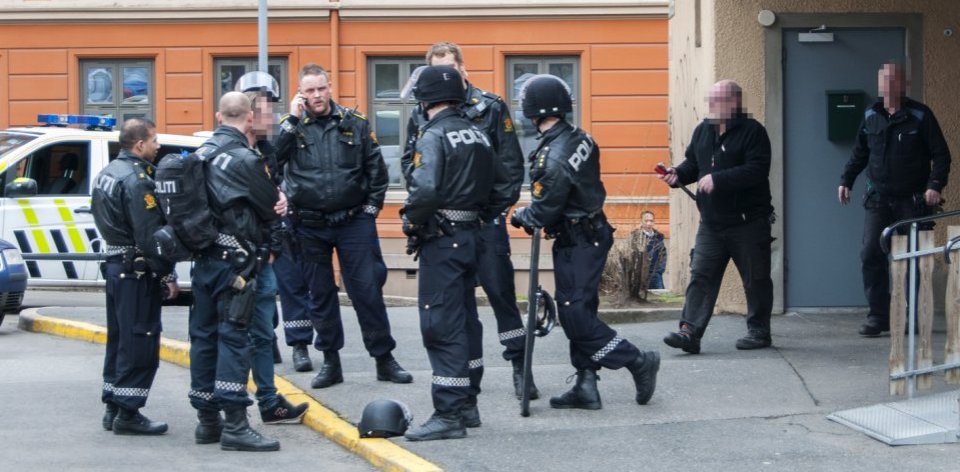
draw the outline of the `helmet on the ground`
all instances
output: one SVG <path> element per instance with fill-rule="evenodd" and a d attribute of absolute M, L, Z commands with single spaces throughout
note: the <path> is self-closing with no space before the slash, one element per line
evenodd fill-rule
<path fill-rule="evenodd" d="M 523 114 L 527 119 L 541 118 L 549 116 L 560 116 L 573 111 L 570 87 L 561 79 L 553 75 L 545 74 L 539 74 L 529 78 L 522 86 L 519 95 Z"/>
<path fill-rule="evenodd" d="M 458 71 L 450 66 L 428 66 L 421 71 L 413 90 L 414 96 L 417 101 L 429 104 L 441 102 L 465 102 L 465 91 L 462 79 Z"/>
<path fill-rule="evenodd" d="M 361 419 L 357 426 L 361 438 L 385 438 L 403 435 L 413 420 L 412 415 L 406 405 L 398 401 L 381 399 L 373 401 L 367 404 L 363 411 Z"/>
<path fill-rule="evenodd" d="M 534 331 L 536 336 L 541 337 L 546 336 L 556 325 L 558 320 L 556 304 L 549 292 L 542 288 L 538 288 L 537 324 Z"/>
<path fill-rule="evenodd" d="M 235 91 L 242 92 L 261 92 L 267 94 L 268 98 L 275 101 L 280 99 L 279 88 L 279 84 L 270 74 L 260 71 L 253 71 L 245 74 L 238 79 L 235 87 Z"/>

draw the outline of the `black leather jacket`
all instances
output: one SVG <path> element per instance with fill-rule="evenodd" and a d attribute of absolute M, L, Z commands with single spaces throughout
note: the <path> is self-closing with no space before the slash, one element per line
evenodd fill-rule
<path fill-rule="evenodd" d="M 503 165 L 495 159 L 489 137 L 463 117 L 457 109 L 449 108 L 438 113 L 421 128 L 422 137 L 417 141 L 407 184 L 409 194 L 403 211 L 409 222 L 418 225 L 428 224 L 438 209 L 478 211 L 482 219 L 488 219 L 500 214 L 510 204 L 509 183 Z"/>
<path fill-rule="evenodd" d="M 522 150 L 514 126 L 508 105 L 497 95 L 487 92 L 468 84 L 467 99 L 460 109 L 466 119 L 470 121 L 490 137 L 494 153 L 504 165 L 510 185 L 507 190 L 511 198 L 508 207 L 517 202 L 524 179 L 524 162 Z M 412 113 L 407 125 L 407 140 L 401 160 L 401 168 L 405 177 L 409 179 L 415 146 L 422 126 L 426 124 L 426 119 L 423 115 L 422 109 L 419 104 Z"/>
<path fill-rule="evenodd" d="M 320 118 L 307 117 L 302 120 L 292 115 L 285 115 L 281 121 L 281 132 L 275 142 L 277 161 L 284 170 L 284 189 L 290 203 L 296 208 L 319 211 L 327 213 L 355 208 L 362 205 L 382 209 L 385 196 L 389 182 L 387 170 L 377 141 L 366 118 L 351 109 L 347 109 L 331 101 L 331 114 Z"/>
<path fill-rule="evenodd" d="M 207 190 L 211 210 L 218 222 L 218 228 L 221 233 L 234 236 L 258 245 L 270 242 L 270 225 L 279 218 L 273 210 L 278 200 L 278 191 L 271 178 L 266 160 L 256 151 L 248 147 L 247 137 L 238 129 L 230 126 L 221 126 L 214 133 L 196 152 L 207 162 L 206 168 Z M 243 146 L 215 155 L 207 155 L 217 148 L 229 143 L 242 143 Z"/>
<path fill-rule="evenodd" d="M 530 156 L 530 169 L 532 202 L 525 215 L 533 225 L 545 228 L 549 232 L 556 232 L 564 221 L 596 216 L 602 210 L 606 194 L 600 175 L 600 148 L 589 134 L 561 120 L 542 135 L 540 145 Z"/>
<path fill-rule="evenodd" d="M 870 186 L 883 195 L 906 196 L 923 192 L 927 189 L 942 191 L 948 180 L 951 158 L 949 150 L 939 125 L 932 111 L 923 104 L 907 98 L 902 108 L 891 116 L 885 109 L 882 100 L 866 110 L 857 138 L 857 143 L 841 177 L 841 184 L 851 189 L 858 174 L 866 168 Z"/>
<path fill-rule="evenodd" d="M 111 246 L 135 246 L 138 252 L 144 256 L 153 272 L 163 277 L 173 271 L 173 263 L 159 256 L 153 234 L 164 225 L 165 221 L 154 193 L 154 165 L 126 151 L 122 150 L 116 159 L 109 163 L 96 177 L 92 194 L 92 212 L 97 229 L 107 244 Z"/>

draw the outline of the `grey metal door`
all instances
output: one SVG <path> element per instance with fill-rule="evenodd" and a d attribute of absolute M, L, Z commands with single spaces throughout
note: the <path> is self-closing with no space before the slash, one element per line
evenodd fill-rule
<path fill-rule="evenodd" d="M 864 209 L 862 203 L 865 174 L 858 177 L 849 205 L 841 207 L 837 200 L 839 177 L 853 147 L 854 139 L 830 141 L 827 135 L 827 90 L 861 90 L 866 92 L 866 106 L 872 104 L 877 94 L 877 71 L 882 63 L 892 60 L 902 64 L 905 56 L 905 31 L 901 29 L 842 29 L 833 29 L 833 42 L 801 42 L 798 34 L 809 30 L 785 29 L 783 33 L 784 75 L 784 187 L 785 306 L 791 308 L 814 307 L 854 307 L 866 305 L 862 287 L 859 252 L 861 245 Z"/>

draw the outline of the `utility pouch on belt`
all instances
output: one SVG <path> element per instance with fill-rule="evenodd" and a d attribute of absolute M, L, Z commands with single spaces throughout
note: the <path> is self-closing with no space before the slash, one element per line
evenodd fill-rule
<path fill-rule="evenodd" d="M 244 283 L 242 277 L 238 276 L 231 289 L 225 296 L 224 307 L 223 320 L 233 323 L 242 329 L 246 329 L 252 318 L 255 305 L 256 284 L 256 279 L 252 279 Z M 243 284 L 241 288 L 237 289 L 239 284 Z"/>

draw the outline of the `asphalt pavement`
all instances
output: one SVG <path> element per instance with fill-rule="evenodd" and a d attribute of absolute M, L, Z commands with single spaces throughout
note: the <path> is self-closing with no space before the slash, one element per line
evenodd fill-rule
<path fill-rule="evenodd" d="M 100 424 L 103 407 L 99 399 L 101 382 L 100 371 L 103 360 L 103 346 L 17 330 L 17 316 L 11 316 L 0 327 L 0 404 L 6 405 L 6 411 L 0 417 L 0 469 L 7 471 L 107 471 L 126 472 L 131 470 L 234 471 L 251 470 L 253 463 L 276 470 L 317 470 L 355 472 L 376 470 L 373 466 L 309 429 L 299 425 L 263 426 L 252 407 L 251 423 L 262 432 L 281 441 L 281 451 L 268 453 L 242 453 L 221 451 L 218 445 L 196 445 L 193 438 L 196 416 L 185 395 L 189 387 L 189 370 L 162 362 L 143 413 L 152 419 L 164 421 L 171 425 L 168 434 L 156 437 L 118 436 L 103 430 Z"/>
<path fill-rule="evenodd" d="M 510 364 L 502 359 L 495 332 L 495 321 L 488 307 L 480 309 L 485 328 L 485 374 L 479 404 L 483 426 L 469 431 L 467 439 L 413 443 L 394 437 L 394 443 L 449 471 L 649 471 L 804 470 L 887 471 L 955 471 L 960 460 L 960 444 L 891 447 L 825 418 L 834 411 L 897 400 L 889 396 L 886 377 L 889 338 L 864 339 L 856 334 L 862 315 L 832 313 L 783 315 L 773 318 L 773 348 L 754 351 L 736 351 L 734 341 L 746 331 L 742 316 L 715 316 L 704 339 L 701 355 L 690 355 L 665 347 L 660 339 L 677 325 L 675 321 L 636 322 L 614 325 L 621 335 L 643 349 L 659 349 L 663 356 L 657 391 L 649 405 L 639 406 L 634 401 L 634 387 L 628 371 L 600 371 L 602 411 L 550 410 L 547 397 L 565 392 L 571 375 L 566 340 L 560 329 L 537 341 L 534 374 L 543 396 L 532 403 L 532 417 L 522 418 L 513 394 Z M 394 356 L 416 377 L 412 385 L 396 385 L 375 380 L 374 362 L 363 349 L 355 314 L 350 307 L 342 308 L 347 345 L 341 352 L 345 382 L 324 390 L 310 389 L 311 373 L 295 373 L 289 361 L 290 349 L 282 348 L 286 362 L 276 367 L 278 373 L 348 420 L 357 421 L 364 405 L 377 398 L 395 398 L 409 405 L 418 424 L 431 415 L 430 368 L 421 342 L 416 308 L 390 308 L 390 316 L 398 346 Z M 41 315 L 103 323 L 102 307 L 39 308 Z M 186 340 L 186 307 L 167 307 L 164 313 L 164 337 Z M 98 356 L 92 356 L 86 388 L 96 408 Z M 188 383 L 185 376 L 173 399 L 189 410 L 181 395 Z M 934 392 L 958 389 L 944 384 L 942 375 L 936 377 Z M 943 328 L 937 324 L 935 346 L 942 346 Z M 319 367 L 322 355 L 313 350 L 314 363 Z M 159 379 L 176 367 L 163 367 Z"/>

